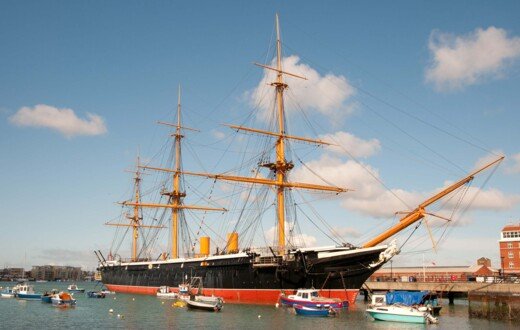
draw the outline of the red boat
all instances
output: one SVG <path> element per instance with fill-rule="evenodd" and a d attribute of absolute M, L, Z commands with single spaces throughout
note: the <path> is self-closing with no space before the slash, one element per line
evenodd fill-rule
<path fill-rule="evenodd" d="M 295 295 L 288 295 L 288 296 L 283 293 L 280 296 L 280 300 L 282 304 L 288 306 L 293 307 L 294 305 L 298 305 L 307 307 L 322 308 L 326 308 L 330 307 L 335 308 L 348 308 L 349 304 L 347 300 L 342 301 L 342 300 L 335 298 L 329 298 L 321 297 L 318 290 L 314 289 L 298 289 Z"/>

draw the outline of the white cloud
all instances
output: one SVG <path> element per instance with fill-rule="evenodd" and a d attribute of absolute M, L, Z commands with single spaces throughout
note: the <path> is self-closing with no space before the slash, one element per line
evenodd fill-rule
<path fill-rule="evenodd" d="M 520 56 L 520 37 L 508 37 L 506 30 L 492 26 L 486 29 L 479 28 L 467 35 L 457 36 L 437 31 L 432 31 L 429 42 L 429 48 L 432 54 L 432 63 L 426 71 L 426 80 L 432 83 L 440 90 L 447 90 L 460 89 L 466 86 L 475 84 L 487 78 L 498 78 L 504 74 L 504 69 L 508 63 Z"/>
<path fill-rule="evenodd" d="M 327 142 L 335 144 L 336 145 L 325 146 L 330 151 L 342 154 L 346 154 L 345 149 L 348 153 L 357 158 L 365 158 L 373 155 L 380 151 L 381 147 L 380 141 L 376 139 L 366 140 L 359 138 L 354 135 L 347 132 L 340 131 L 333 134 L 320 135 L 320 139 Z"/>
<path fill-rule="evenodd" d="M 226 134 L 221 131 L 217 130 L 212 130 L 211 133 L 216 139 L 221 140 L 225 138 L 226 136 Z"/>
<path fill-rule="evenodd" d="M 334 233 L 340 236 L 341 237 L 347 237 L 358 238 L 362 235 L 361 234 L 357 229 L 349 227 L 339 227 L 337 228 L 333 228 Z"/>
<path fill-rule="evenodd" d="M 307 77 L 306 80 L 285 76 L 284 78 L 289 87 L 286 92 L 285 105 L 285 109 L 289 115 L 300 107 L 304 109 L 310 109 L 335 120 L 341 119 L 353 112 L 354 108 L 354 104 L 349 102 L 349 98 L 355 94 L 355 90 L 344 76 L 336 75 L 330 73 L 322 75 L 309 66 L 300 62 L 300 57 L 293 55 L 282 59 L 282 66 L 284 71 Z M 251 101 L 254 106 L 258 106 L 261 110 L 260 115 L 260 119 L 267 120 L 272 114 L 274 103 L 274 99 L 266 96 L 273 95 L 274 89 L 268 85 L 276 80 L 276 72 L 265 69 L 263 77 L 256 88 L 248 94 Z M 274 59 L 270 66 L 275 66 Z M 296 100 L 297 104 L 292 100 Z"/>
<path fill-rule="evenodd" d="M 512 209 L 516 204 L 520 203 L 520 195 L 507 195 L 498 189 L 492 188 L 482 190 L 477 187 L 468 187 L 464 200 L 461 204 L 461 207 L 464 208 L 469 206 L 473 209 L 494 210 L 494 211 Z M 451 199 L 446 205 L 455 206 L 459 201 Z"/>
<path fill-rule="evenodd" d="M 379 181 L 382 181 L 377 170 L 366 164 L 362 165 L 351 160 L 343 161 L 328 155 L 323 155 L 320 159 L 306 163 L 308 168 L 300 167 L 293 171 L 295 181 L 323 184 L 322 178 L 327 182 L 332 182 L 341 187 L 355 190 L 343 194 L 342 206 L 349 210 L 376 217 L 390 217 L 399 211 L 406 211 L 414 208 L 425 199 L 433 195 L 449 185 L 447 181 L 443 186 L 433 190 L 420 192 L 394 188 L 390 190 L 385 189 Z M 506 195 L 502 191 L 492 188 L 481 190 L 476 187 L 469 187 L 460 210 L 464 209 L 471 201 L 471 210 L 493 210 L 493 211 L 510 209 L 520 202 L 520 195 Z M 459 199 L 454 198 L 451 200 L 445 199 L 447 208 L 454 207 Z M 372 172 L 371 176 L 368 171 Z"/>
<path fill-rule="evenodd" d="M 87 119 L 78 118 L 72 109 L 64 108 L 58 108 L 47 105 L 39 104 L 33 108 L 27 107 L 23 107 L 8 119 L 13 124 L 18 126 L 37 127 L 45 127 L 59 132 L 68 138 L 79 135 L 100 135 L 106 133 L 107 131 L 103 118 L 94 114 L 87 113 Z"/>
<path fill-rule="evenodd" d="M 520 153 L 516 154 L 515 154 L 510 157 L 512 164 L 506 168 L 506 173 L 511 174 L 516 174 L 520 173 Z"/>
<path fill-rule="evenodd" d="M 316 237 L 302 233 L 294 233 L 290 234 L 289 232 L 293 226 L 294 222 L 286 222 L 285 226 L 286 238 L 291 240 L 291 243 L 298 247 L 312 247 L 316 246 L 317 241 Z M 265 236 L 266 240 L 274 242 L 278 240 L 277 231 L 277 227 L 274 226 L 265 231 Z"/>
<path fill-rule="evenodd" d="M 504 155 L 504 153 L 500 150 L 493 150 L 493 152 L 478 159 L 472 170 L 473 171 L 483 167 L 488 164 L 498 159 L 501 156 L 496 156 L 499 155 Z"/>

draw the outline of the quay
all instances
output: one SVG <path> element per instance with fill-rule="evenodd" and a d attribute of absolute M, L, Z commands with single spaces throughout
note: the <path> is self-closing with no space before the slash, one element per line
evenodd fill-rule
<path fill-rule="evenodd" d="M 448 298 L 450 304 L 453 304 L 455 298 L 468 298 L 470 294 L 476 296 L 478 292 L 479 297 L 488 293 L 488 295 L 495 295 L 500 294 L 500 296 L 508 295 L 515 296 L 520 296 L 520 283 L 486 283 L 457 281 L 449 282 L 405 282 L 383 281 L 376 281 L 374 282 L 366 282 L 361 289 L 365 295 L 365 299 L 368 299 L 368 291 L 378 291 L 401 290 L 417 291 L 422 290 L 436 291 L 440 297 Z"/>

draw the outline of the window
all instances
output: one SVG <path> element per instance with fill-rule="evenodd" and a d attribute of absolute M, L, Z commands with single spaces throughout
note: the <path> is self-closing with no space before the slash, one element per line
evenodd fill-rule
<path fill-rule="evenodd" d="M 514 257 L 513 252 L 509 251 L 511 252 L 508 252 L 508 257 L 511 259 Z"/>
<path fill-rule="evenodd" d="M 507 244 L 508 249 L 509 248 L 513 248 L 513 242 L 512 244 L 511 242 Z"/>
<path fill-rule="evenodd" d="M 514 262 L 509 262 L 509 268 L 514 268 Z"/>

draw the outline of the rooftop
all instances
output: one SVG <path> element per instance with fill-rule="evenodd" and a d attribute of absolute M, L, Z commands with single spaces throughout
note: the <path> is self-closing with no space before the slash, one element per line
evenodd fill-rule
<path fill-rule="evenodd" d="M 516 230 L 520 230 L 520 224 L 509 224 L 505 226 L 502 230 L 503 231 L 509 231 Z"/>

